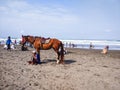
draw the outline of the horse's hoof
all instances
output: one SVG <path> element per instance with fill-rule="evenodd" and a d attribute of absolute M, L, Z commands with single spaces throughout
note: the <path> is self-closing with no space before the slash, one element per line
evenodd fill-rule
<path fill-rule="evenodd" d="M 64 62 L 60 61 L 59 64 L 64 64 Z"/>
<path fill-rule="evenodd" d="M 58 65 L 60 63 L 58 59 L 57 62 Z"/>

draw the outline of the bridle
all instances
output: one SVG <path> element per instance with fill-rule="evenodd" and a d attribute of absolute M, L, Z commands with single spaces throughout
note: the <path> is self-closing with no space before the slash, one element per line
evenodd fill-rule
<path fill-rule="evenodd" d="M 30 38 L 34 39 L 29 43 L 33 44 L 34 44 L 34 43 L 36 39 L 36 37 L 30 36 L 23 36 L 22 39 L 23 45 L 30 40 L 28 39 Z"/>

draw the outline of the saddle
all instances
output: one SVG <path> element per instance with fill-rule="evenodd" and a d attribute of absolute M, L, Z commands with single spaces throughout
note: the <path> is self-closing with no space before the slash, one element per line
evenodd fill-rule
<path fill-rule="evenodd" d="M 50 39 L 51 38 L 47 38 L 41 37 L 41 43 L 44 44 L 49 43 Z"/>

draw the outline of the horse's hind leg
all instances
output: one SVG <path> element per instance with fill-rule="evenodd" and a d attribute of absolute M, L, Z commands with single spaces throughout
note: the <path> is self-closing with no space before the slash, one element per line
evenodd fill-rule
<path fill-rule="evenodd" d="M 59 61 L 60 57 L 60 54 L 58 50 L 54 48 L 53 47 L 54 50 L 57 54 L 57 64 L 59 64 L 60 60 Z"/>
<path fill-rule="evenodd" d="M 57 52 L 58 58 L 57 57 L 58 61 L 60 58 L 60 54 L 61 53 Z"/>
<path fill-rule="evenodd" d="M 60 61 L 60 54 L 61 53 L 57 52 L 58 57 L 57 60 L 57 65 Z"/>

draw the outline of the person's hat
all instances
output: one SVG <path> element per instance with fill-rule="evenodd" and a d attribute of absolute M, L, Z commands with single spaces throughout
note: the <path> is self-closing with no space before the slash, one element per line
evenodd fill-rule
<path fill-rule="evenodd" d="M 36 53 L 36 51 L 32 51 L 32 53 Z"/>

